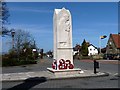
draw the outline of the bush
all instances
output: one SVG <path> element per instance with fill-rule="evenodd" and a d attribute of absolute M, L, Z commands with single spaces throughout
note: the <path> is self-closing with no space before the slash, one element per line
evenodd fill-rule
<path fill-rule="evenodd" d="M 8 59 L 10 60 L 6 59 L 4 60 L 2 60 L 2 66 L 14 66 L 18 65 L 18 61 L 14 59 Z"/>
<path fill-rule="evenodd" d="M 81 56 L 81 59 L 92 59 L 92 57 L 90 56 Z"/>
<path fill-rule="evenodd" d="M 20 63 L 20 65 L 31 64 L 36 64 L 38 62 L 35 60 L 21 60 Z"/>
<path fill-rule="evenodd" d="M 25 65 L 25 64 L 36 64 L 37 62 L 36 60 L 33 60 L 32 58 L 27 60 L 26 59 L 24 59 L 24 57 L 22 57 L 20 59 L 17 58 L 15 54 L 5 54 L 5 55 L 2 55 L 2 66 L 18 66 L 18 65 Z M 32 60 L 31 59 L 32 59 Z"/>
<path fill-rule="evenodd" d="M 95 60 L 99 60 L 102 59 L 102 56 L 100 55 L 94 55 L 91 57 Z"/>
<path fill-rule="evenodd" d="M 82 60 L 83 59 L 92 59 L 92 56 L 86 56 L 78 55 L 74 55 L 73 58 L 74 59 Z"/>
<path fill-rule="evenodd" d="M 35 60 L 29 60 L 25 61 L 27 60 L 21 60 L 11 59 L 9 60 L 2 60 L 2 66 L 16 66 L 21 65 L 32 64 L 36 64 L 38 62 Z"/>

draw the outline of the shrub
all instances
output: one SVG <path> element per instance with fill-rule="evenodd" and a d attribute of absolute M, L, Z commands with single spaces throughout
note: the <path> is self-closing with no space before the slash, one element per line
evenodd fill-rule
<path fill-rule="evenodd" d="M 81 59 L 92 59 L 92 57 L 90 56 L 81 56 Z"/>
<path fill-rule="evenodd" d="M 15 66 L 29 64 L 36 64 L 37 62 L 35 59 L 34 61 L 32 57 L 27 57 L 29 58 L 31 58 L 26 60 L 25 57 L 21 57 L 19 60 L 16 56 L 17 55 L 12 53 L 10 54 L 6 54 L 2 56 L 2 66 Z"/>

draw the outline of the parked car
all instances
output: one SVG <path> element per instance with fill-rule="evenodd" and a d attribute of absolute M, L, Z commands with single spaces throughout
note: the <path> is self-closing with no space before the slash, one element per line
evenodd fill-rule
<path fill-rule="evenodd" d="M 103 59 L 112 60 L 120 60 L 120 54 L 104 54 Z"/>

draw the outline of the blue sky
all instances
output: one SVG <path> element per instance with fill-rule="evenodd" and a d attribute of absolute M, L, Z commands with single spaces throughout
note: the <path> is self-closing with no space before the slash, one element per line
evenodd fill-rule
<path fill-rule="evenodd" d="M 9 9 L 10 15 L 9 20 L 11 24 L 6 26 L 10 29 L 13 28 L 17 29 L 21 29 L 30 32 L 35 39 L 37 44 L 38 48 L 42 48 L 46 51 L 51 50 L 53 50 L 53 13 L 55 8 L 60 8 L 64 7 L 69 10 L 70 10 L 72 17 L 72 22 L 73 46 L 77 45 L 75 44 L 80 44 L 84 41 L 82 40 L 85 39 L 97 47 L 99 47 L 99 37 L 102 35 L 107 35 L 107 38 L 101 40 L 102 46 L 103 47 L 105 47 L 110 33 L 118 33 L 118 3 L 116 2 L 68 2 L 25 2 L 8 2 L 7 5 Z M 3 51 L 7 51 L 8 49 L 12 47 L 11 43 L 11 38 L 9 37 L 4 37 L 2 38 L 3 46 Z"/>

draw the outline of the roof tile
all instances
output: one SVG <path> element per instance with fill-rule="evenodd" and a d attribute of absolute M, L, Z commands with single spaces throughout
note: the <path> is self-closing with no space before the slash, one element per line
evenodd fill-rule
<path fill-rule="evenodd" d="M 115 44 L 117 48 L 120 48 L 120 34 L 111 34 L 112 37 Z"/>

